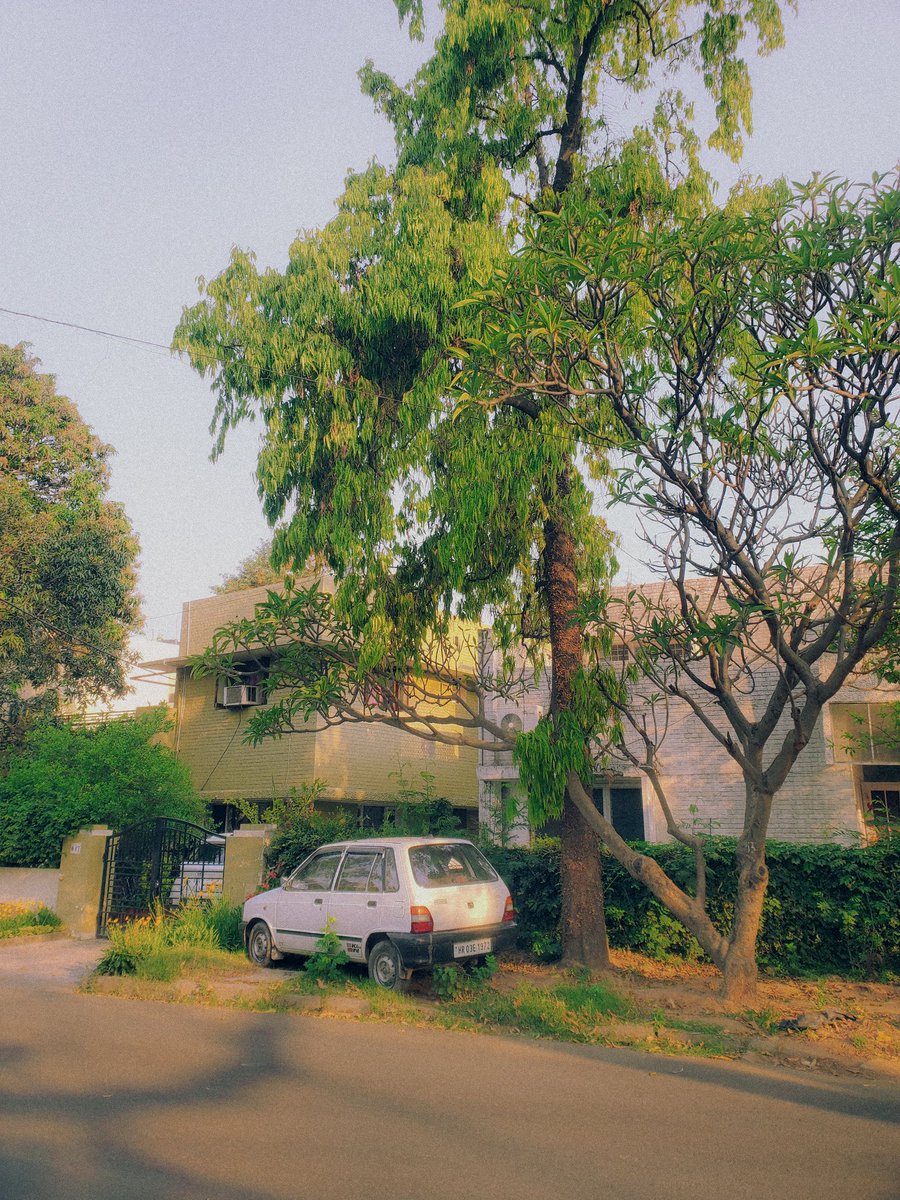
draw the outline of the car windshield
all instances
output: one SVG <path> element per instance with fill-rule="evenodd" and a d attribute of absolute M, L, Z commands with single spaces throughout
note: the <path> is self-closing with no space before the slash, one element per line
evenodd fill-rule
<path fill-rule="evenodd" d="M 418 885 L 429 888 L 497 881 L 498 877 L 488 862 L 473 845 L 465 843 L 447 843 L 417 846 L 410 848 L 409 857 L 415 880 Z"/>

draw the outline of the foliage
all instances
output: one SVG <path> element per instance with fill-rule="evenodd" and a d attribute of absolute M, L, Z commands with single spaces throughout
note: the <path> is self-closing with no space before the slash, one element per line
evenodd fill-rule
<path fill-rule="evenodd" d="M 59 917 L 43 904 L 19 902 L 0 902 L 0 939 L 20 936 L 28 934 L 47 932 L 58 928 L 62 925 Z"/>
<path fill-rule="evenodd" d="M 23 346 L 0 346 L 0 742 L 19 739 L 32 712 L 53 713 L 61 703 L 121 692 L 128 631 L 138 619 L 133 566 L 138 547 L 122 508 L 107 499 L 109 447 L 97 441 L 70 401 L 56 393 L 52 376 L 41 374 Z"/>
<path fill-rule="evenodd" d="M 186 766 L 153 739 L 168 726 L 169 718 L 164 705 L 139 716 L 113 719 L 99 725 L 82 728 L 63 722 L 38 723 L 27 732 L 21 745 L 9 754 L 5 773 L 0 778 L 0 865 L 57 867 L 63 839 L 89 824 L 108 824 L 116 830 L 141 819 L 163 815 L 198 821 L 205 817 L 205 806 L 193 789 Z"/>
<path fill-rule="evenodd" d="M 769 970 L 784 974 L 832 971 L 860 975 L 900 971 L 900 849 L 895 842 L 850 848 L 831 844 L 815 845 L 769 842 L 766 849 L 770 878 L 759 941 L 759 962 Z M 610 938 L 614 945 L 658 957 L 699 957 L 699 946 L 652 895 L 613 859 L 607 858 L 604 873 Z M 515 848 L 484 850 L 514 895 L 521 940 L 528 946 L 535 935 L 554 938 L 560 921 L 559 851 L 548 838 L 535 850 Z M 713 919 L 725 925 L 732 919 L 736 891 L 734 839 L 717 838 L 708 840 L 708 882 L 710 911 Z M 690 888 L 693 875 L 692 855 L 684 846 L 641 844 L 634 848 L 656 860 L 679 885 Z"/>
<path fill-rule="evenodd" d="M 354 834 L 347 816 L 344 812 L 324 812 L 314 807 L 325 786 L 319 780 L 299 788 L 291 788 L 287 796 L 273 799 L 271 806 L 263 815 L 263 820 L 276 826 L 265 857 L 271 886 L 277 886 L 280 876 L 288 873 L 319 846 L 332 842 L 345 840 Z"/>
<path fill-rule="evenodd" d="M 329 917 L 321 935 L 316 941 L 313 954 L 306 958 L 303 969 L 308 976 L 325 985 L 337 983 L 342 977 L 342 970 L 350 961 L 339 936 L 334 931 L 335 918 Z"/>
<path fill-rule="evenodd" d="M 436 964 L 431 973 L 433 992 L 438 999 L 445 1002 L 468 997 L 485 986 L 497 971 L 497 958 L 493 955 L 487 955 L 484 962 L 466 966 L 458 963 Z"/>
<path fill-rule="evenodd" d="M 108 924 L 107 931 L 109 945 L 95 971 L 101 975 L 138 975 L 145 978 L 173 979 L 188 961 L 195 959 L 206 961 L 222 951 L 237 951 L 241 945 L 239 926 L 242 909 L 229 905 L 221 899 L 211 902 L 191 902 L 172 912 L 159 908 L 148 916 Z"/>
<path fill-rule="evenodd" d="M 272 552 L 272 539 L 263 539 L 251 554 L 242 560 L 235 572 L 223 578 L 222 582 L 212 588 L 213 594 L 221 595 L 261 586 L 276 584 L 282 582 L 282 575 L 273 568 L 271 560 Z"/>
<path fill-rule="evenodd" d="M 266 855 L 268 886 L 277 886 L 281 876 L 289 873 L 317 848 L 328 843 L 372 836 L 458 836 L 459 823 L 448 800 L 434 795 L 433 778 L 425 772 L 419 789 L 401 776 L 395 796 L 385 798 L 385 804 L 393 806 L 381 829 L 360 825 L 347 810 L 326 811 L 316 807 L 325 786 L 319 781 L 290 790 L 287 796 L 275 799 L 263 815 L 264 820 L 276 826 Z"/>

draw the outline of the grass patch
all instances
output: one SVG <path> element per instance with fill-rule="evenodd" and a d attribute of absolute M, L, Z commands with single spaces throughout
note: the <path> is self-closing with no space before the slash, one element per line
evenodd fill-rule
<path fill-rule="evenodd" d="M 62 923 L 59 917 L 44 905 L 17 901 L 0 903 L 0 939 L 29 935 L 48 933 L 60 928 Z"/>
<path fill-rule="evenodd" d="M 172 981 L 187 968 L 206 970 L 215 965 L 233 968 L 236 956 L 233 947 L 233 914 L 241 911 L 219 900 L 211 903 L 199 901 L 187 904 L 174 913 L 168 913 L 160 908 L 149 916 L 120 923 L 110 923 L 107 931 L 110 944 L 95 971 L 100 975 L 132 975 L 151 980 Z"/>
<path fill-rule="evenodd" d="M 600 1043 L 604 1041 L 603 1025 L 611 1017 L 632 1017 L 637 1014 L 632 1004 L 602 984 L 561 984 L 549 990 L 529 983 L 523 983 L 510 993 L 501 993 L 488 986 L 441 1005 L 437 1018 L 441 1023 L 455 1026 L 500 1029 L 526 1036 L 581 1043 Z"/>

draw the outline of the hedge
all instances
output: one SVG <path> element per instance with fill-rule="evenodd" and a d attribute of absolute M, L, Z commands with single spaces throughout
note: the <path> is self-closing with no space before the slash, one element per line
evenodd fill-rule
<path fill-rule="evenodd" d="M 865 848 L 769 842 L 766 849 L 770 877 L 758 947 L 759 965 L 777 972 L 791 974 L 833 972 L 859 975 L 900 971 L 900 842 L 896 839 Z M 546 838 L 531 849 L 484 847 L 484 851 L 509 885 L 514 897 L 524 946 L 550 957 L 558 950 L 560 903 L 558 843 Z M 610 944 L 659 957 L 672 954 L 692 958 L 704 956 L 694 938 L 636 881 L 605 851 L 603 859 L 607 920 Z M 710 914 L 720 928 L 730 927 L 735 895 L 734 839 L 709 839 L 707 888 Z M 684 846 L 640 844 L 634 847 L 656 860 L 679 885 L 689 889 L 693 879 L 692 855 Z"/>

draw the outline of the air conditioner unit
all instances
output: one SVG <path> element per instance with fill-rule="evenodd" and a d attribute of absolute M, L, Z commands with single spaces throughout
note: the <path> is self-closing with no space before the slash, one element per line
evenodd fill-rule
<path fill-rule="evenodd" d="M 260 688 L 256 685 L 228 685 L 223 687 L 221 703 L 223 707 L 238 707 L 255 706 L 261 704 Z"/>

